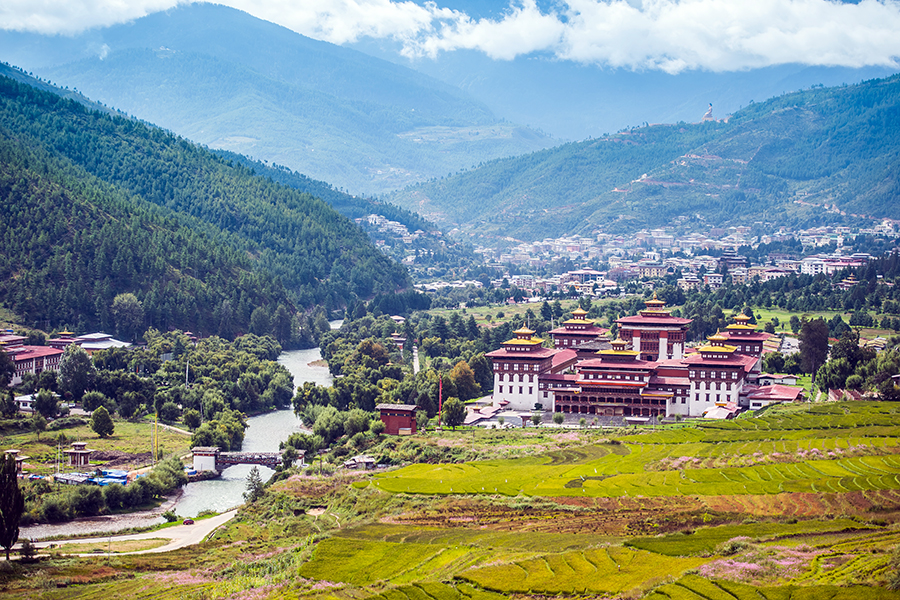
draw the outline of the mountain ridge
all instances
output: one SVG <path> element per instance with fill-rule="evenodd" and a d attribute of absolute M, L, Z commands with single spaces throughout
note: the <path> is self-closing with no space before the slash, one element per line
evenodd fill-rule
<path fill-rule="evenodd" d="M 83 92 L 92 98 L 207 145 L 282 164 L 307 175 L 359 193 L 377 193 L 468 167 L 482 160 L 524 152 L 551 145 L 547 136 L 503 121 L 459 89 L 418 72 L 353 50 L 306 38 L 287 29 L 226 7 L 198 3 L 156 13 L 130 23 L 92 31 L 65 40 L 30 34 L 0 32 L 0 53 L 6 61 Z M 462 131 L 475 129 L 472 135 L 420 136 L 417 131 L 432 132 L 441 127 Z"/>
<path fill-rule="evenodd" d="M 855 85 L 805 90 L 749 105 L 724 122 L 645 126 L 581 142 L 575 142 L 523 156 L 493 161 L 458 175 L 414 186 L 390 195 L 388 200 L 414 210 L 446 227 L 456 227 L 475 238 L 503 235 L 532 239 L 599 230 L 624 232 L 666 224 L 674 217 L 699 215 L 723 224 L 755 213 L 754 219 L 785 223 L 823 223 L 825 208 L 836 204 L 845 213 L 877 218 L 895 216 L 899 188 L 896 174 L 900 159 L 900 75 Z"/>

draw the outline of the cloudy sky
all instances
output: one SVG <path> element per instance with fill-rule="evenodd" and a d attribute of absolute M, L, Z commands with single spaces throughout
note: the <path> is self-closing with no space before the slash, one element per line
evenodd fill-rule
<path fill-rule="evenodd" d="M 419 3 L 387 0 L 224 0 L 220 2 L 318 39 L 343 45 L 366 38 L 389 39 L 402 45 L 405 56 L 427 58 L 461 49 L 477 50 L 498 61 L 536 53 L 581 63 L 640 70 L 653 69 L 674 73 L 692 69 L 727 71 L 790 63 L 851 67 L 874 66 L 896 67 L 900 56 L 900 0 L 862 0 L 855 5 L 823 0 L 557 0 L 549 9 L 532 0 L 513 0 L 493 18 L 479 18 L 447 7 L 440 0 Z M 64 34 L 127 21 L 186 2 L 182 0 L 4 0 L 0 6 L 0 28 Z"/>

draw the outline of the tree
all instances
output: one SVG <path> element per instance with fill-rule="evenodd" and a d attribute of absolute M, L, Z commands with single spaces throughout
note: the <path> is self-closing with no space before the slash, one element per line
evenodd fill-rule
<path fill-rule="evenodd" d="M 55 393 L 58 388 L 58 377 L 56 372 L 52 370 L 47 369 L 43 371 L 38 375 L 37 384 L 37 389 L 45 389 Z"/>
<path fill-rule="evenodd" d="M 39 413 L 35 413 L 30 421 L 30 429 L 36 433 L 38 439 L 40 439 L 40 433 L 44 431 L 47 426 L 47 422 L 45 418 Z"/>
<path fill-rule="evenodd" d="M 283 469 L 287 469 L 291 468 L 299 456 L 297 449 L 292 446 L 286 446 L 282 453 L 282 465 Z"/>
<path fill-rule="evenodd" d="M 558 425 L 562 424 L 564 420 L 564 415 L 559 412 L 555 412 L 553 416 L 553 422 Z"/>
<path fill-rule="evenodd" d="M 542 422 L 543 418 L 543 414 L 540 412 L 536 411 L 532 413 L 531 418 L 532 424 L 535 426 L 539 426 Z"/>
<path fill-rule="evenodd" d="M 52 419 L 59 411 L 59 407 L 55 395 L 49 390 L 42 390 L 38 392 L 37 396 L 34 400 L 34 410 L 40 413 L 46 419 Z"/>
<path fill-rule="evenodd" d="M 462 401 L 477 398 L 481 392 L 481 388 L 475 379 L 474 372 L 466 361 L 460 360 L 449 373 L 449 377 L 453 382 L 456 387 L 457 393 Z"/>
<path fill-rule="evenodd" d="M 6 550 L 6 560 L 9 561 L 10 548 L 18 541 L 20 519 L 24 509 L 24 497 L 18 485 L 17 470 L 15 457 L 7 453 L 0 464 L 0 545 Z"/>
<path fill-rule="evenodd" d="M 106 408 L 101 406 L 92 413 L 90 428 L 102 438 L 106 437 L 113 434 L 115 426 Z"/>
<path fill-rule="evenodd" d="M 18 406 L 15 400 L 15 396 L 13 391 L 9 390 L 7 394 L 3 395 L 2 405 L 0 403 L 0 413 L 6 418 L 11 418 L 17 414 Z"/>
<path fill-rule="evenodd" d="M 201 423 L 200 412 L 193 408 L 189 408 L 183 411 L 183 419 L 184 423 L 189 429 L 193 430 L 199 427 Z"/>
<path fill-rule="evenodd" d="M 60 362 L 60 383 L 64 391 L 70 392 L 76 401 L 80 401 L 85 392 L 91 385 L 95 370 L 90 357 L 85 350 L 76 344 L 70 344 L 66 349 Z"/>
<path fill-rule="evenodd" d="M 246 502 L 254 502 L 263 496 L 265 492 L 263 483 L 261 479 L 259 470 L 257 466 L 254 466 L 248 475 L 247 480 L 247 486 L 243 496 Z"/>
<path fill-rule="evenodd" d="M 13 376 L 15 375 L 16 369 L 14 361 L 6 351 L 0 349 L 0 389 L 6 389 L 11 381 Z"/>
<path fill-rule="evenodd" d="M 134 339 L 137 335 L 142 330 L 144 322 L 144 310 L 141 303 L 133 293 L 123 293 L 115 296 L 112 304 L 111 311 L 115 322 L 117 333 L 130 341 Z"/>
<path fill-rule="evenodd" d="M 827 323 L 821 318 L 808 320 L 803 323 L 799 336 L 801 366 L 804 372 L 812 374 L 815 380 L 815 374 L 826 361 L 828 353 L 828 344 L 829 328 Z"/>
<path fill-rule="evenodd" d="M 466 411 L 465 406 L 459 398 L 455 397 L 450 397 L 447 401 L 443 403 L 443 409 L 442 416 L 444 424 L 445 424 L 455 430 L 456 426 L 463 424 L 465 419 Z"/>

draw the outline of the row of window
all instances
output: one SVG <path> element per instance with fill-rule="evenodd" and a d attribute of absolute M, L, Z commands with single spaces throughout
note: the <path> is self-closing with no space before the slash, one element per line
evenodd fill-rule
<path fill-rule="evenodd" d="M 623 379 L 622 374 L 616 374 L 613 378 L 613 375 L 609 373 L 585 373 L 585 379 L 610 380 L 614 379 L 619 380 Z M 642 381 L 646 381 L 649 379 L 645 376 L 637 375 L 632 376 L 627 374 L 624 377 L 625 380 Z"/>
<path fill-rule="evenodd" d="M 512 363 L 512 369 L 510 369 L 510 363 L 504 363 L 500 363 L 501 370 L 526 371 L 530 371 L 539 372 L 539 365 L 535 363 L 536 364 L 528 364 Z"/>
<path fill-rule="evenodd" d="M 533 382 L 534 375 L 528 374 L 528 382 L 531 383 Z M 504 374 L 500 372 L 498 381 L 499 380 L 500 382 L 504 381 Z M 523 382 L 524 375 L 520 374 L 519 373 L 518 378 L 518 382 Z M 514 376 L 516 375 L 510 374 L 510 381 L 515 381 Z"/>
<path fill-rule="evenodd" d="M 504 385 L 499 385 L 498 388 L 498 393 L 501 394 L 504 392 Z M 523 395 L 523 386 L 518 386 L 518 393 Z M 533 387 L 529 385 L 528 389 L 528 393 L 530 396 L 533 392 Z M 514 386 L 510 385 L 509 388 L 509 392 L 510 394 L 514 393 Z M 544 398 L 548 394 L 544 391 Z"/>
<path fill-rule="evenodd" d="M 728 379 L 729 374 L 726 370 L 718 372 L 721 379 Z M 701 379 L 707 377 L 707 372 L 702 370 L 698 372 Z M 730 378 L 733 380 L 737 379 L 737 372 L 733 370 L 730 374 Z M 717 371 L 709 371 L 709 377 L 715 379 Z M 693 379 L 696 375 L 696 371 L 692 370 L 689 373 L 689 377 Z"/>

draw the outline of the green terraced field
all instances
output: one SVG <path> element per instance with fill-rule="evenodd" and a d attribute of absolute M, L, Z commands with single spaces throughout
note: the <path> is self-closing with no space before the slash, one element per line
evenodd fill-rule
<path fill-rule="evenodd" d="M 370 524 L 355 528 L 340 531 L 337 536 L 362 540 L 379 541 L 398 543 L 402 542 L 445 546 L 460 545 L 505 549 L 528 552 L 561 552 L 578 549 L 584 549 L 609 543 L 611 537 L 599 534 L 582 534 L 576 535 L 530 531 L 526 532 L 460 528 L 447 529 L 414 527 L 407 525 Z"/>
<path fill-rule="evenodd" d="M 664 536 L 635 538 L 625 542 L 628 546 L 670 556 L 684 556 L 714 552 L 720 544 L 737 537 L 744 537 L 754 541 L 772 541 L 791 536 L 799 536 L 805 534 L 819 534 L 849 530 L 856 531 L 870 531 L 872 527 L 847 519 L 837 519 L 832 521 L 809 520 L 790 524 L 776 523 L 757 523 L 741 525 L 730 525 L 702 528 L 688 534 L 679 533 Z M 809 543 L 809 537 L 803 537 Z"/>
<path fill-rule="evenodd" d="M 364 600 L 505 600 L 504 596 L 491 592 L 479 589 L 464 583 L 453 585 L 441 583 L 421 583 L 419 584 L 397 587 L 367 598 Z"/>
<path fill-rule="evenodd" d="M 679 576 L 687 570 L 697 567 L 710 559 L 696 558 L 676 558 L 620 547 L 610 547 L 578 552 L 546 555 L 542 557 L 509 564 L 490 566 L 464 572 L 458 577 L 487 589 L 503 593 L 570 594 L 617 594 L 663 582 L 666 578 Z"/>
<path fill-rule="evenodd" d="M 452 465 L 414 464 L 399 470 L 375 476 L 372 484 L 379 490 L 396 493 L 439 494 L 490 494 L 544 496 L 580 496 L 587 497 L 772 494 L 787 492 L 841 492 L 900 488 L 900 455 L 867 456 L 828 460 L 808 460 L 792 463 L 712 468 L 686 468 L 676 471 L 643 471 L 643 465 L 665 458 L 674 458 L 692 450 L 689 445 L 632 445 L 628 457 L 611 455 L 579 465 L 556 466 L 537 463 L 540 459 L 486 461 Z"/>
<path fill-rule="evenodd" d="M 708 580 L 697 576 L 689 575 L 677 581 L 659 587 L 645 597 L 645 600 L 896 600 L 900 594 L 883 589 L 859 586 L 849 587 L 823 586 L 807 587 L 788 586 L 778 587 L 757 587 L 728 581 Z"/>
<path fill-rule="evenodd" d="M 729 421 L 697 422 L 697 426 L 625 436 L 622 444 L 600 444 L 527 458 L 438 465 L 418 464 L 376 476 L 371 484 L 379 490 L 395 493 L 434 494 L 486 494 L 584 497 L 775 494 L 785 492 L 840 493 L 865 490 L 900 489 L 900 415 L 900 405 L 871 403 L 808 405 L 804 413 L 793 406 L 767 413 L 764 417 Z"/>

